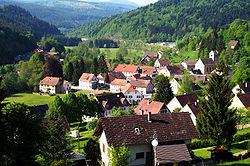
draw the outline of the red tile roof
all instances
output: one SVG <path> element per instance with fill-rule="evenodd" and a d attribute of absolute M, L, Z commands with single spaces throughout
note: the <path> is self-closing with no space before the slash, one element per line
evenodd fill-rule
<path fill-rule="evenodd" d="M 152 114 L 151 117 L 151 122 L 148 122 L 148 115 L 134 115 L 130 116 L 110 117 L 100 118 L 100 119 L 94 133 L 95 136 L 100 136 L 103 130 L 104 131 L 107 139 L 108 144 L 111 144 L 115 146 L 120 146 L 124 141 L 127 145 L 150 144 L 153 139 L 153 135 L 157 133 L 159 143 L 171 141 L 186 140 L 194 139 L 199 137 L 190 117 L 189 113 L 183 112 L 181 113 L 174 113 Z M 135 132 L 136 127 L 139 129 L 139 133 Z"/>
<path fill-rule="evenodd" d="M 120 64 L 118 64 L 118 66 L 117 64 L 113 70 L 117 72 L 127 72 L 136 73 L 138 67 L 134 65 Z"/>
<path fill-rule="evenodd" d="M 121 89 L 122 94 L 123 93 L 130 92 L 136 92 L 137 90 L 129 83 L 128 83 L 122 88 Z"/>
<path fill-rule="evenodd" d="M 183 107 L 187 104 L 189 104 L 197 102 L 198 98 L 199 97 L 195 94 L 184 94 L 186 95 L 182 95 L 176 96 L 176 98 L 180 103 L 182 106 Z"/>
<path fill-rule="evenodd" d="M 163 107 L 165 106 L 164 103 L 155 101 L 151 101 L 144 99 L 139 103 L 139 104 L 136 109 L 135 112 L 137 115 L 141 115 L 141 110 L 143 110 L 144 114 L 148 114 L 148 112 L 151 112 L 153 114 L 158 114 Z"/>
<path fill-rule="evenodd" d="M 140 80 L 131 80 L 130 82 L 132 86 L 137 87 L 147 88 L 151 82 L 150 80 L 144 80 L 138 79 Z"/>
<path fill-rule="evenodd" d="M 164 164 L 177 163 L 187 161 L 191 161 L 192 159 L 185 143 L 181 143 L 183 144 L 178 144 L 166 145 L 156 146 L 155 157 L 156 157 L 159 164 Z"/>
<path fill-rule="evenodd" d="M 59 77 L 45 77 L 44 79 L 40 81 L 40 84 L 43 85 L 56 86 L 58 83 L 59 85 L 60 79 Z"/>
<path fill-rule="evenodd" d="M 89 82 L 93 79 L 94 75 L 94 74 L 87 73 L 83 73 L 79 80 L 80 81 Z"/>
<path fill-rule="evenodd" d="M 246 94 L 242 94 L 238 95 L 238 97 L 242 103 L 245 107 L 245 108 L 249 109 L 247 108 L 250 108 L 250 93 L 244 93 Z"/>
<path fill-rule="evenodd" d="M 149 56 L 151 58 L 157 58 L 158 56 L 157 52 L 145 52 L 143 58 L 146 58 L 144 57 Z"/>
<path fill-rule="evenodd" d="M 110 68 L 111 66 L 112 65 L 108 62 L 106 62 L 107 67 Z"/>
<path fill-rule="evenodd" d="M 146 75 L 153 75 L 153 74 L 155 70 L 155 68 L 151 66 L 139 66 L 140 70 L 141 70 L 141 74 Z"/>
<path fill-rule="evenodd" d="M 113 85 L 124 86 L 128 83 L 127 80 L 123 79 L 115 79 L 109 84 Z"/>

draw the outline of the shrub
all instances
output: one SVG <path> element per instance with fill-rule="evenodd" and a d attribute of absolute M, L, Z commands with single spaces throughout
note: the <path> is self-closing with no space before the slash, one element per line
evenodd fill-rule
<path fill-rule="evenodd" d="M 192 141 L 190 145 L 189 145 L 191 149 L 196 149 L 208 147 L 216 145 L 217 144 L 213 141 L 208 139 L 198 140 L 200 139 L 195 139 L 193 140 Z"/>
<path fill-rule="evenodd" d="M 250 133 L 247 133 L 243 134 L 239 134 L 234 136 L 233 141 L 234 142 L 238 142 L 250 139 Z"/>
<path fill-rule="evenodd" d="M 93 120 L 87 123 L 86 128 L 89 130 L 87 131 L 91 131 L 94 130 L 98 122 L 98 119 L 93 119 Z"/>

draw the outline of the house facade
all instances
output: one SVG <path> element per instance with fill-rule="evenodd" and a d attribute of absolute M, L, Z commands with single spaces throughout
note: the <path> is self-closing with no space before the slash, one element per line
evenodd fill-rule
<path fill-rule="evenodd" d="M 137 90 L 129 83 L 127 83 L 127 85 L 122 88 L 121 91 L 123 93 L 130 104 L 135 103 L 140 103 L 143 98 L 143 95 Z"/>
<path fill-rule="evenodd" d="M 218 62 L 219 54 L 220 53 L 216 50 L 211 50 L 209 54 L 209 58 L 211 58 L 214 62 Z"/>
<path fill-rule="evenodd" d="M 114 79 L 110 84 L 110 92 L 114 93 L 122 91 L 120 90 L 125 87 L 126 84 L 127 86 L 128 81 L 124 79 Z"/>
<path fill-rule="evenodd" d="M 116 146 L 120 146 L 125 142 L 130 152 L 129 162 L 129 166 L 141 165 L 146 166 L 151 166 L 156 165 L 165 164 L 165 162 L 171 163 L 178 162 L 183 163 L 191 161 L 192 159 L 187 149 L 186 143 L 193 139 L 198 137 L 196 130 L 188 113 L 168 113 L 164 114 L 158 114 L 138 115 L 115 117 L 106 117 L 100 119 L 94 132 L 94 136 L 100 136 L 100 141 L 101 159 L 103 165 L 110 165 L 110 159 L 108 153 L 111 149 L 110 150 L 110 145 Z M 151 143 L 154 139 L 155 136 L 159 143 L 154 149 Z M 159 153 L 164 150 L 169 148 L 170 152 L 168 153 Z M 176 155 L 180 153 L 182 155 Z M 174 161 L 171 159 L 175 159 Z"/>
<path fill-rule="evenodd" d="M 156 76 L 157 74 L 158 76 L 158 72 L 156 68 L 151 66 L 142 66 L 138 67 L 140 68 L 140 75 L 141 77 L 150 76 L 152 78 Z"/>
<path fill-rule="evenodd" d="M 170 86 L 172 90 L 173 94 L 177 94 L 179 89 L 181 86 L 180 81 L 182 80 L 178 78 L 173 78 L 170 82 Z"/>
<path fill-rule="evenodd" d="M 198 103 L 196 102 L 197 103 L 187 104 L 179 111 L 182 112 L 187 112 L 189 113 L 194 125 L 196 125 L 196 119 L 198 115 L 199 112 L 198 107 Z"/>
<path fill-rule="evenodd" d="M 154 88 L 153 83 L 149 80 L 144 80 L 138 79 L 140 80 L 131 80 L 130 83 L 133 87 L 143 95 L 150 94 L 154 92 Z"/>
<path fill-rule="evenodd" d="M 195 65 L 195 69 L 197 70 L 201 70 L 199 71 L 203 74 L 209 74 L 214 70 L 216 69 L 216 63 L 210 58 L 200 58 Z"/>
<path fill-rule="evenodd" d="M 230 108 L 245 109 L 250 110 L 250 92 L 243 94 L 239 94 L 235 95 L 232 101 Z"/>
<path fill-rule="evenodd" d="M 186 60 L 182 62 L 181 65 L 186 69 L 191 69 L 195 68 L 196 60 Z"/>
<path fill-rule="evenodd" d="M 250 92 L 250 83 L 248 82 L 243 82 L 245 83 L 237 84 L 237 85 L 233 87 L 232 91 L 234 95 L 241 94 L 239 93 L 243 94 L 248 93 Z"/>
<path fill-rule="evenodd" d="M 157 59 L 154 64 L 154 67 L 158 68 L 162 67 L 167 66 L 170 64 L 170 60 L 166 58 L 160 58 L 162 59 Z"/>
<path fill-rule="evenodd" d="M 167 104 L 167 108 L 171 111 L 169 112 L 173 112 L 175 109 L 180 108 L 180 109 L 185 108 L 183 107 L 187 104 L 197 103 L 199 102 L 198 97 L 196 94 L 187 94 L 183 95 L 176 96 Z"/>
<path fill-rule="evenodd" d="M 97 77 L 99 81 L 99 84 L 108 84 L 112 82 L 113 80 L 118 79 L 126 79 L 126 78 L 122 72 L 108 72 L 108 76 L 109 80 L 108 82 L 105 82 L 106 73 L 100 73 Z"/>
<path fill-rule="evenodd" d="M 166 66 L 163 67 L 159 68 L 158 67 L 158 71 L 159 75 L 162 74 L 165 76 L 169 77 L 172 76 L 181 76 L 185 70 L 183 66 L 179 65 L 170 65 Z"/>
<path fill-rule="evenodd" d="M 98 79 L 97 78 L 94 74 L 84 73 L 83 73 L 79 80 L 79 88 L 83 90 L 87 90 L 91 91 L 91 90 L 95 89 L 98 83 Z"/>
<path fill-rule="evenodd" d="M 106 94 L 98 95 L 96 96 L 96 100 L 103 106 L 104 116 L 108 116 L 108 115 L 113 113 L 113 108 L 120 108 L 122 110 L 129 110 L 129 108 L 131 105 L 126 98 L 123 93 L 116 93 L 112 94 Z"/>
<path fill-rule="evenodd" d="M 44 93 L 61 94 L 68 93 L 71 89 L 71 85 L 68 81 L 64 80 L 61 79 L 63 78 L 55 77 L 45 77 L 44 79 L 40 81 L 39 86 L 39 90 Z"/>

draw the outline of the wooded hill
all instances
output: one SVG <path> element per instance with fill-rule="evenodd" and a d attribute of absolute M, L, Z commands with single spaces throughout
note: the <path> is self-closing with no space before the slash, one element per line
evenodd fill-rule
<path fill-rule="evenodd" d="M 10 5 L 8 6 L 0 6 L 0 25 L 3 27 L 7 27 L 13 30 L 17 31 L 21 33 L 25 33 L 28 31 L 35 35 L 35 37 L 39 39 L 43 36 L 50 35 L 61 35 L 60 31 L 53 25 L 50 24 L 35 17 L 34 17 L 28 12 L 24 9 L 17 6 Z"/>
<path fill-rule="evenodd" d="M 86 25 L 81 28 L 69 33 L 69 36 L 76 36 L 81 37 L 85 36 L 97 38 L 104 38 L 102 37 L 121 39 L 138 39 L 149 42 L 166 41 L 174 41 L 183 37 L 187 32 L 193 32 L 200 34 L 207 31 L 209 27 L 216 30 L 222 26 L 230 23 L 238 18 L 245 19 L 249 19 L 250 13 L 248 0 L 160 0 L 159 2 L 134 10 L 130 12 L 115 16 L 106 18 L 91 24 Z"/>

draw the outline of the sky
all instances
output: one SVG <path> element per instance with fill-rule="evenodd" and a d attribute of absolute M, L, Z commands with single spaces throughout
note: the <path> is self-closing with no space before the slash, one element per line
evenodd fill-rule
<path fill-rule="evenodd" d="M 129 0 L 129 1 L 137 3 L 139 5 L 147 5 L 148 4 L 157 2 L 159 0 Z"/>

